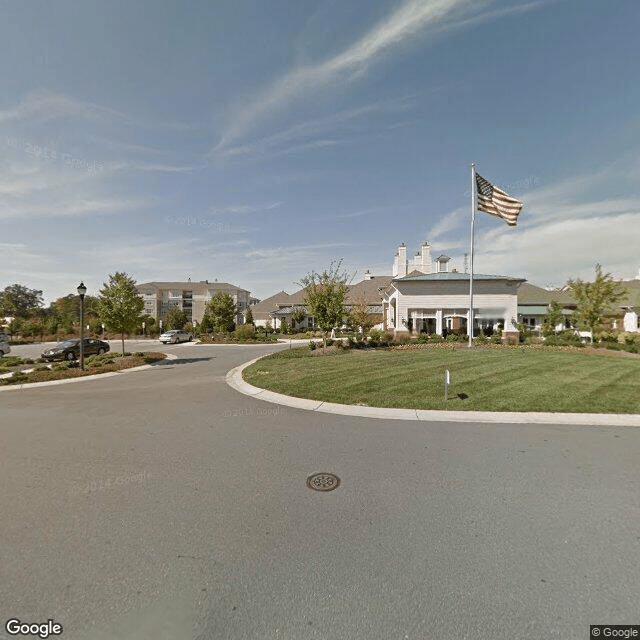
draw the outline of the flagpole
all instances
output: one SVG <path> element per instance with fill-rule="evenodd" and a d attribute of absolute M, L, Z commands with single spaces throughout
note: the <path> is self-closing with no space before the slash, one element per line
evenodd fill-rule
<path fill-rule="evenodd" d="M 473 339 L 474 316 L 473 311 L 473 272 L 474 240 L 474 224 L 476 205 L 476 177 L 475 164 L 471 163 L 471 188 L 472 200 L 471 223 L 470 266 L 470 278 L 469 301 L 469 320 L 468 332 L 469 340 L 468 347 L 471 348 Z"/>

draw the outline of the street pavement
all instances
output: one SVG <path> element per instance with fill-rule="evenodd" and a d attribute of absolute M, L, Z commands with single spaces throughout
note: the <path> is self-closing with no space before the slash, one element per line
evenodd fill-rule
<path fill-rule="evenodd" d="M 218 346 L 185 344 L 162 347 L 178 357 L 145 370 L 114 377 L 0 394 L 0 514 L 0 618 L 61 623 L 65 640 L 149 639 L 370 640 L 589 638 L 589 624 L 638 624 L 640 596 L 640 430 L 636 427 L 466 423 L 390 420 L 319 413 L 264 402 L 237 392 L 225 383 L 226 372 L 246 361 L 288 346 Z M 342 482 L 334 492 L 316 492 L 307 487 L 306 478 L 314 472 L 335 472 Z M 146 348 L 127 343 L 126 350 L 156 350 L 158 343 Z"/>

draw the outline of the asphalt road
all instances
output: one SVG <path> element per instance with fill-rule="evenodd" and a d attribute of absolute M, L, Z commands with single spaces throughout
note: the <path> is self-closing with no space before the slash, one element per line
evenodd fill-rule
<path fill-rule="evenodd" d="M 231 639 L 272 640 L 589 639 L 589 624 L 640 624 L 640 429 L 632 427 L 591 427 L 391 421 L 315 413 L 268 404 L 237 393 L 225 384 L 225 372 L 242 362 L 282 347 L 179 345 L 166 348 L 179 357 L 144 371 L 66 385 L 0 392 L 0 620 L 62 623 L 64 640 L 180 640 Z M 321 470 L 338 474 L 342 484 L 334 492 L 320 493 L 306 487 L 306 477 Z"/>

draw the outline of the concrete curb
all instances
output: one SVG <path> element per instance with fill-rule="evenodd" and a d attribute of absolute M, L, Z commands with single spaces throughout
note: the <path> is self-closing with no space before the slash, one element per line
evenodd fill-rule
<path fill-rule="evenodd" d="M 105 373 L 86 376 L 81 376 L 72 378 L 33 383 L 28 383 L 20 385 L 9 385 L 0 387 L 0 392 L 5 391 L 20 390 L 34 388 L 80 382 L 91 380 L 102 379 L 119 375 L 131 372 L 146 370 L 152 368 L 155 364 L 147 364 L 136 367 Z M 174 354 L 165 354 L 168 360 L 174 360 L 179 358 Z"/>
<path fill-rule="evenodd" d="M 236 367 L 228 372 L 226 378 L 227 384 L 239 392 L 257 399 L 290 407 L 333 414 L 383 419 L 429 421 L 446 422 L 506 423 L 601 426 L 640 426 L 640 415 L 636 414 L 549 413 L 539 412 L 493 412 L 422 410 L 387 408 L 380 408 L 339 404 L 288 396 L 253 386 L 242 379 L 242 371 L 262 358 L 258 357 Z"/>

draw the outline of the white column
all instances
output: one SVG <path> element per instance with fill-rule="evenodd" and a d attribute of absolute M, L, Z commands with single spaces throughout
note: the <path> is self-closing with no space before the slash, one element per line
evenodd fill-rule
<path fill-rule="evenodd" d="M 443 310 L 441 309 L 437 309 L 436 312 L 436 333 L 440 335 L 442 335 L 443 327 Z"/>

